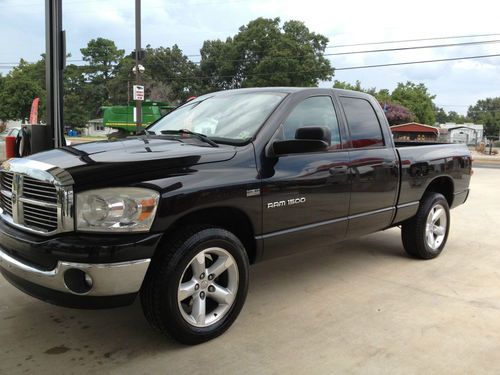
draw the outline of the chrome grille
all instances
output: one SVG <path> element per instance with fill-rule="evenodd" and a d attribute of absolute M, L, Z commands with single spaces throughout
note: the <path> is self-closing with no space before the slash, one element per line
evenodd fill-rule
<path fill-rule="evenodd" d="M 19 228 L 44 235 L 49 235 L 73 229 L 73 196 L 71 176 L 64 171 L 56 167 L 48 170 L 39 168 L 47 165 L 37 162 L 33 162 L 23 159 L 15 159 L 5 163 L 0 173 L 0 198 L 1 218 Z M 61 177 L 65 178 L 60 183 L 57 178 Z"/>

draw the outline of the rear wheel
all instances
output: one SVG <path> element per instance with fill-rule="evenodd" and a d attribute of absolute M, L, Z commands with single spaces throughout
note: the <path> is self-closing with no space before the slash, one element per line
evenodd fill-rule
<path fill-rule="evenodd" d="M 441 253 L 445 246 L 449 232 L 450 216 L 448 203 L 444 196 L 438 193 L 426 193 L 423 197 L 416 215 L 402 225 L 402 239 L 405 250 L 411 256 L 422 259 L 431 259 L 436 257 Z"/>
<path fill-rule="evenodd" d="M 237 237 L 224 229 L 203 227 L 188 229 L 181 232 L 173 242 L 158 250 L 160 254 L 153 262 L 145 280 L 141 293 L 141 300 L 145 316 L 152 325 L 163 333 L 168 334 L 180 342 L 188 344 L 196 344 L 215 338 L 229 328 L 240 312 L 245 300 L 248 286 L 248 259 L 245 249 Z"/>

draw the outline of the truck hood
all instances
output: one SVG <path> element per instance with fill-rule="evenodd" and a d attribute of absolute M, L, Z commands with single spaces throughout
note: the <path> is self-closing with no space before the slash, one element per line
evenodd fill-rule
<path fill-rule="evenodd" d="M 200 143 L 186 143 L 171 139 L 143 137 L 131 137 L 116 141 L 100 141 L 76 145 L 48 151 L 33 155 L 27 158 L 57 166 L 68 171 L 72 176 L 78 189 L 90 186 L 107 186 L 136 183 L 167 177 L 171 174 L 188 173 L 195 165 L 225 161 L 233 158 L 236 153 L 236 147 L 224 145 L 213 147 Z"/>

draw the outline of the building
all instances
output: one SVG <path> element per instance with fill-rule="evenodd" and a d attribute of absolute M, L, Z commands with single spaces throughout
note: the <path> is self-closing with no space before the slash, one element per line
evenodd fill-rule
<path fill-rule="evenodd" d="M 448 138 L 447 141 L 451 143 L 463 143 L 471 145 L 475 145 L 480 143 L 484 141 L 484 126 L 480 124 L 467 123 L 463 124 L 450 123 L 440 124 L 440 128 L 447 130 L 448 134 Z"/>
<path fill-rule="evenodd" d="M 395 141 L 434 142 L 438 141 L 439 133 L 439 129 L 435 127 L 428 125 L 413 122 L 404 124 L 391 126 L 391 130 Z"/>
<path fill-rule="evenodd" d="M 85 131 L 87 136 L 105 136 L 113 132 L 113 129 L 112 129 L 103 125 L 103 121 L 104 120 L 101 118 L 91 120 L 87 123 L 87 127 Z"/>

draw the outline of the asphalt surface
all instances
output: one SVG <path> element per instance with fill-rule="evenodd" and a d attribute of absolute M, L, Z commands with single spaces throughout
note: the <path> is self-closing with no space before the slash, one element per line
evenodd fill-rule
<path fill-rule="evenodd" d="M 256 265 L 251 270 L 251 284 L 246 304 L 239 318 L 228 332 L 214 341 L 194 347 L 181 346 L 151 330 L 143 318 L 138 304 L 126 308 L 98 311 L 81 311 L 52 306 L 24 295 L 0 278 L 0 373 L 75 374 L 101 373 L 122 374 L 330 374 L 334 373 L 397 374 L 447 374 L 498 373 L 500 369 L 500 261 L 499 243 L 500 203 L 498 196 L 500 172 L 494 169 L 476 168 L 473 178 L 471 194 L 466 204 L 452 211 L 450 236 L 445 252 L 435 260 L 421 261 L 408 258 L 402 250 L 400 232 L 397 228 L 340 244 L 330 251 L 313 251 Z"/>

